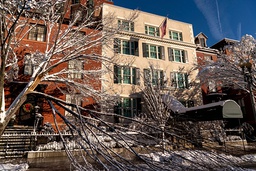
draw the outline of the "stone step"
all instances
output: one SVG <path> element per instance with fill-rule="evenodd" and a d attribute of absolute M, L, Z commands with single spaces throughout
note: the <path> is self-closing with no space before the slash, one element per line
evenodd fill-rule
<path fill-rule="evenodd" d="M 35 137 L 31 136 L 33 131 L 33 127 L 25 126 L 15 126 L 11 127 L 7 127 L 4 132 L 2 136 L 0 138 L 0 158 L 20 158 L 27 154 L 27 152 L 31 150 L 33 143 L 34 145 L 34 138 Z"/>
<path fill-rule="evenodd" d="M 7 148 L 11 148 L 9 149 L 13 148 L 28 147 L 30 147 L 31 144 L 29 143 L 24 144 L 18 143 L 12 143 L 8 144 L 1 144 L 0 146 L 0 150 L 4 148 L 4 149 Z"/>
<path fill-rule="evenodd" d="M 2 137 L 0 138 L 0 142 L 6 142 L 11 141 L 9 142 L 14 142 L 21 141 L 19 142 L 25 141 L 29 141 L 35 139 L 32 137 L 28 137 L 30 136 L 25 137 L 21 137 L 17 136 L 18 137 Z"/>

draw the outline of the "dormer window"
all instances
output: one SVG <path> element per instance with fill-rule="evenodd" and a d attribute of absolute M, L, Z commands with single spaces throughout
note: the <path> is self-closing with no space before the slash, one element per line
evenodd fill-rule
<path fill-rule="evenodd" d="M 201 47 L 206 47 L 206 42 L 205 38 L 200 38 L 199 41 L 200 39 L 200 43 Z"/>

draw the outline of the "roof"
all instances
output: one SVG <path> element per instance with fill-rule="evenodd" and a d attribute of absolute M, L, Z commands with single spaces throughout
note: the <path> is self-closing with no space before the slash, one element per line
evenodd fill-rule
<path fill-rule="evenodd" d="M 209 38 L 202 32 L 201 32 L 199 33 L 194 37 L 196 38 L 200 36 L 201 35 L 202 35 L 207 39 Z"/>
<path fill-rule="evenodd" d="M 237 42 L 240 42 L 237 40 L 226 38 L 223 39 L 211 46 L 211 48 L 215 49 L 219 49 L 219 50 L 224 48 L 224 46 L 229 45 L 231 45 Z"/>

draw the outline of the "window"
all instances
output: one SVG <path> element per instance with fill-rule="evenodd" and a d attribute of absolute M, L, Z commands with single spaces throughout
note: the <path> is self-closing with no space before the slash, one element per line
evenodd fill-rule
<path fill-rule="evenodd" d="M 80 3 L 80 0 L 72 0 L 72 4 L 75 4 Z"/>
<path fill-rule="evenodd" d="M 128 55 L 132 55 L 139 56 L 138 41 L 132 40 L 122 40 L 115 38 L 114 41 L 114 49 L 116 53 L 124 54 Z"/>
<path fill-rule="evenodd" d="M 192 100 L 182 100 L 180 101 L 184 106 L 189 108 L 190 107 L 194 107 L 194 101 Z"/>
<path fill-rule="evenodd" d="M 141 99 L 139 98 L 122 98 L 120 102 L 115 106 L 114 107 L 114 113 L 127 117 L 133 117 L 137 115 L 141 112 Z M 115 122 L 119 122 L 119 119 L 117 118 L 116 117 Z"/>
<path fill-rule="evenodd" d="M 124 84 L 130 84 L 139 85 L 140 79 L 140 72 L 139 68 L 132 67 L 126 66 L 119 66 L 115 65 L 114 68 L 114 83 L 119 84 L 117 83 Z"/>
<path fill-rule="evenodd" d="M 205 38 L 200 38 L 199 41 L 200 39 L 200 43 L 201 47 L 206 47 L 206 42 Z"/>
<path fill-rule="evenodd" d="M 188 75 L 187 73 L 176 72 L 172 72 L 170 77 L 171 79 L 171 86 L 174 88 L 184 89 L 185 88 L 189 88 L 189 84 Z"/>
<path fill-rule="evenodd" d="M 214 80 L 210 80 L 208 83 L 208 86 L 209 92 L 216 92 L 216 82 Z"/>
<path fill-rule="evenodd" d="M 174 40 L 183 41 L 182 32 L 172 31 L 170 29 L 169 33 L 170 39 Z"/>
<path fill-rule="evenodd" d="M 134 31 L 134 22 L 129 21 L 125 20 L 118 20 L 118 26 L 121 30 L 128 31 Z"/>
<path fill-rule="evenodd" d="M 178 49 L 173 49 L 168 47 L 168 53 L 169 61 L 173 61 L 177 62 L 186 63 L 188 62 L 188 58 L 187 51 Z"/>
<path fill-rule="evenodd" d="M 145 34 L 157 37 L 159 37 L 160 33 L 159 35 L 159 27 L 157 27 L 145 25 Z"/>
<path fill-rule="evenodd" d="M 72 30 L 65 36 L 65 38 L 67 40 L 64 40 L 74 44 L 78 44 L 79 45 L 83 43 L 84 43 L 84 45 L 87 40 L 85 38 L 86 32 L 78 30 L 74 30 L 76 29 Z"/>
<path fill-rule="evenodd" d="M 31 54 L 26 54 L 24 58 L 24 75 L 32 75 L 33 71 L 33 64 L 31 56 Z"/>
<path fill-rule="evenodd" d="M 24 60 L 24 75 L 32 75 L 33 73 L 40 64 L 45 58 L 44 54 L 42 54 L 38 52 L 34 53 L 33 55 L 28 53 L 26 55 L 25 53 Z"/>
<path fill-rule="evenodd" d="M 207 61 L 212 61 L 213 59 L 213 57 L 211 56 L 204 56 L 204 59 Z"/>
<path fill-rule="evenodd" d="M 46 27 L 41 25 L 33 25 L 35 26 L 31 26 L 33 27 L 30 31 L 28 37 L 28 39 L 32 40 L 41 41 L 45 41 L 46 35 Z"/>
<path fill-rule="evenodd" d="M 80 94 L 66 94 L 66 101 L 67 103 L 71 103 L 79 106 L 82 106 L 82 95 Z M 73 111 L 78 112 L 76 107 L 72 106 L 72 107 L 70 106 L 68 106 L 66 107 Z M 73 115 L 71 114 L 66 110 L 65 112 L 65 116 L 69 116 L 69 117 Z"/>
<path fill-rule="evenodd" d="M 81 72 L 83 69 L 83 63 L 79 60 L 72 60 L 68 62 L 68 67 L 69 73 L 68 77 L 71 78 L 82 78 L 82 74 Z"/>
<path fill-rule="evenodd" d="M 164 47 L 162 46 L 153 45 L 144 43 L 142 44 L 143 48 L 143 57 L 147 57 L 157 59 L 162 59 L 164 60 L 165 58 Z"/>
<path fill-rule="evenodd" d="M 157 85 L 163 86 L 164 84 L 164 74 L 163 70 L 151 70 L 151 71 L 150 73 L 150 69 L 144 69 L 144 84 L 146 85 L 151 84 L 155 86 L 159 86 Z"/>

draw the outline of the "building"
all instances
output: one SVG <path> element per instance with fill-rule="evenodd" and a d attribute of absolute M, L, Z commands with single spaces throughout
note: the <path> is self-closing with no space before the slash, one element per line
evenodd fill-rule
<path fill-rule="evenodd" d="M 246 122 L 254 126 L 255 129 L 256 127 L 256 120 L 255 115 L 253 111 L 252 104 L 253 104 L 252 99 L 253 98 L 255 98 L 255 91 L 254 93 L 254 97 L 251 98 L 251 94 L 249 92 L 245 91 L 239 87 L 231 84 L 230 86 L 221 87 L 221 92 L 226 95 L 222 97 L 225 101 L 225 99 L 231 99 L 236 101 L 240 106 L 242 110 L 244 119 L 240 121 L 242 122 Z M 223 52 L 224 54 L 228 55 L 232 54 L 226 48 L 225 50 L 225 46 L 232 45 L 238 42 L 239 41 L 227 38 L 225 38 L 223 39 L 211 46 L 211 48 L 216 49 Z"/>
<path fill-rule="evenodd" d="M 203 33 L 202 32 L 195 36 L 196 51 L 199 70 L 199 72 L 203 69 L 202 66 L 204 66 L 208 64 L 209 63 L 216 62 L 218 57 L 219 51 L 219 50 L 211 48 L 207 46 L 207 41 L 208 37 Z M 221 88 L 214 80 L 210 81 L 209 81 L 201 86 L 202 92 L 202 96 L 203 104 L 207 104 L 209 103 L 216 102 L 222 99 L 223 95 Z M 203 80 L 199 81 L 202 83 L 205 81 Z"/>
<path fill-rule="evenodd" d="M 118 94 L 121 98 L 120 102 L 114 106 L 108 106 L 108 110 L 111 110 L 123 116 L 133 117 L 143 111 L 143 99 L 141 99 L 141 92 L 147 81 L 155 85 L 160 85 L 163 93 L 169 93 L 173 95 L 187 107 L 201 104 L 201 94 L 200 89 L 196 90 L 192 83 L 198 82 L 196 78 L 198 71 L 193 69 L 197 63 L 196 54 L 196 46 L 194 42 L 194 38 L 192 24 L 177 21 L 150 13 L 125 8 L 108 4 L 103 4 L 103 17 L 110 13 L 114 13 L 116 19 L 112 27 L 120 27 L 123 31 L 118 32 L 113 40 L 113 46 L 116 51 L 107 50 L 103 51 L 103 55 L 116 58 L 116 62 L 109 66 L 113 73 L 103 75 L 103 80 L 109 80 L 102 83 L 102 91 L 106 91 L 114 95 Z M 120 122 L 114 118 L 107 118 L 114 122 Z M 128 17 L 137 16 L 133 21 Z M 153 65 L 153 70 L 150 69 Z"/>
<path fill-rule="evenodd" d="M 39 55 L 45 52 L 47 45 L 47 35 L 48 33 L 47 26 L 41 22 L 37 23 L 37 21 L 32 18 L 28 26 L 23 29 L 24 33 L 30 29 L 29 33 L 23 38 L 15 52 L 18 57 L 18 64 L 19 70 L 18 77 L 11 80 L 11 82 L 5 82 L 6 108 L 8 108 L 15 98 L 21 92 L 28 82 L 37 65 L 39 65 L 40 61 L 37 62 L 33 61 L 33 55 Z M 27 99 L 19 110 L 16 115 L 16 124 L 33 126 L 35 119 L 35 109 L 39 107 L 39 113 L 43 114 L 44 119 L 43 122 L 49 122 L 53 124 L 54 122 L 51 109 L 45 100 L 35 95 L 28 95 Z M 97 20 L 101 19 L 101 3 L 108 3 L 112 4 L 113 2 L 106 0 L 72 0 L 68 6 L 64 21 L 61 25 L 61 29 L 62 31 L 66 29 L 70 21 L 76 12 L 82 11 L 83 18 L 79 18 L 78 22 L 81 22 L 88 17 L 88 15 L 93 11 L 93 20 Z M 82 100 L 81 95 L 77 94 L 68 93 L 64 84 L 59 84 L 52 82 L 42 82 L 35 90 L 49 94 L 68 102 L 75 102 L 81 106 L 91 108 L 96 103 L 94 99 L 90 97 L 86 97 L 86 100 Z M 62 64 L 52 70 L 52 72 L 63 70 L 65 68 L 70 71 L 78 69 L 85 70 L 96 69 L 94 68 L 101 69 L 101 63 L 97 61 L 89 60 L 85 64 L 78 60 L 74 60 L 67 63 Z M 94 78 L 91 78 L 90 81 L 93 87 L 97 90 L 101 89 L 101 82 L 96 82 Z M 67 76 L 70 78 L 75 79 L 83 79 L 83 75 L 80 73 L 75 73 Z M 89 49 L 86 53 L 90 53 L 101 54 L 101 47 Z M 93 27 L 89 28 L 84 28 L 81 32 L 81 36 L 94 31 Z M 64 115 L 66 114 L 62 108 L 58 107 L 56 108 Z M 60 117 L 57 117 L 57 121 L 61 126 L 62 122 Z M 40 15 L 42 11 L 38 10 L 39 11 L 33 11 L 36 15 Z M 57 22 L 53 29 L 57 29 Z M 59 8 L 61 13 L 64 8 Z M 50 37 L 50 41 L 54 38 Z"/>

